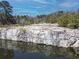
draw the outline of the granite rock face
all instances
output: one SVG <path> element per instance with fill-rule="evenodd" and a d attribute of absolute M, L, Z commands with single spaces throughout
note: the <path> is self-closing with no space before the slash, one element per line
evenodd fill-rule
<path fill-rule="evenodd" d="M 14 40 L 18 41 L 31 42 L 41 44 L 51 45 L 61 47 L 79 47 L 79 30 L 77 29 L 70 29 L 62 27 L 58 27 L 58 25 L 56 24 L 35 24 L 33 25 L 26 26 L 12 27 L 0 28 L 0 39 Z"/>

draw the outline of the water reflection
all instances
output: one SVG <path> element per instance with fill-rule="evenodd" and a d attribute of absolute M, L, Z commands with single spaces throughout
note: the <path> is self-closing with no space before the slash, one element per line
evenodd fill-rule
<path fill-rule="evenodd" d="M 4 49 L 0 48 L 0 59 L 12 59 L 14 55 L 14 52 L 11 50 Z"/>
<path fill-rule="evenodd" d="M 62 48 L 50 46 L 43 45 L 31 43 L 19 42 L 8 40 L 0 40 L 0 59 L 13 59 L 15 54 L 16 49 L 17 51 L 21 51 L 23 53 L 27 52 L 30 53 L 37 53 L 44 54 L 46 56 L 54 56 L 52 57 L 59 56 L 64 56 L 70 59 L 79 59 L 75 52 L 72 48 Z"/>

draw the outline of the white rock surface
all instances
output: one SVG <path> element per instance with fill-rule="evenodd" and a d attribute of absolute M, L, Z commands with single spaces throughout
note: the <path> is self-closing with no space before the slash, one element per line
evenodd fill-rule
<path fill-rule="evenodd" d="M 5 39 L 14 40 L 21 41 L 30 42 L 42 44 L 51 45 L 62 47 L 79 47 L 79 30 L 77 29 L 70 29 L 62 27 L 58 27 L 58 25 L 56 24 L 36 24 L 32 25 L 26 26 L 12 27 L 0 28 L 0 39 Z"/>

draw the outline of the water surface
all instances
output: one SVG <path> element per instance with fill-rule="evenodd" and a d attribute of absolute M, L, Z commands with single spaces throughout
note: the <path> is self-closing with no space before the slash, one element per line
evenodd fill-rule
<path fill-rule="evenodd" d="M 8 40 L 1 40 L 0 38 L 0 59 L 79 59 L 78 55 L 75 53 L 74 49 L 70 48 L 62 48 L 51 46 L 50 46 L 39 44 L 30 43 L 20 42 Z"/>

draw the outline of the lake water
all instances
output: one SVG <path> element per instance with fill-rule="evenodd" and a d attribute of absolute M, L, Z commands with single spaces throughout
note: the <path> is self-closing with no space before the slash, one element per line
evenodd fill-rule
<path fill-rule="evenodd" d="M 79 59 L 79 56 L 75 53 L 74 49 L 70 48 L 62 48 L 51 46 L 44 45 L 31 43 L 19 42 L 8 40 L 1 40 L 0 38 L 0 59 Z"/>

